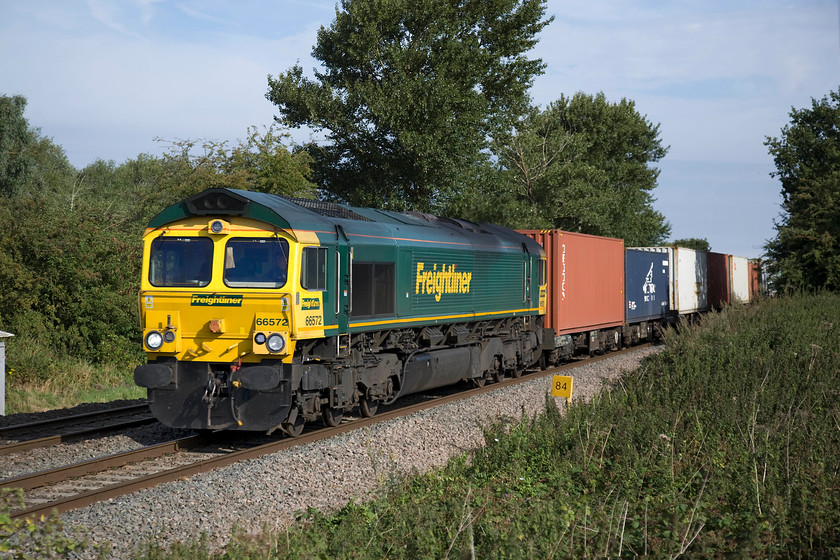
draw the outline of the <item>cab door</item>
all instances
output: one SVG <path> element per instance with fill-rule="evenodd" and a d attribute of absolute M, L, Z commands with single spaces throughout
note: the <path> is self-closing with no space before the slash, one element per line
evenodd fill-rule
<path fill-rule="evenodd" d="M 523 242 L 522 246 L 523 250 L 523 260 L 522 265 L 523 275 L 523 295 L 523 305 L 527 308 L 533 307 L 532 294 L 533 265 L 532 256 L 527 246 Z"/>
<path fill-rule="evenodd" d="M 335 275 L 332 279 L 332 289 L 336 295 L 333 302 L 338 334 L 346 334 L 348 329 L 348 319 L 350 312 L 351 254 L 348 237 L 340 225 L 336 225 L 337 242 L 333 258 Z"/>

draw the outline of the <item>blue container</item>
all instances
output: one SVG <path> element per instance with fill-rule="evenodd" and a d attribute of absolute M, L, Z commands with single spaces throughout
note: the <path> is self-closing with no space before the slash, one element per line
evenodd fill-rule
<path fill-rule="evenodd" d="M 625 277 L 626 322 L 630 323 L 667 318 L 671 312 L 669 292 L 673 276 L 668 252 L 668 248 L 651 248 L 639 249 L 627 248 L 625 255 L 626 262 Z"/>

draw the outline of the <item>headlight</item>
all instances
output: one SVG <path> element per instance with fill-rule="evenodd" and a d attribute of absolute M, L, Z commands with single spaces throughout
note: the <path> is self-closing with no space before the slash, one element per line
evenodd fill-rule
<path fill-rule="evenodd" d="M 283 336 L 274 332 L 273 334 L 269 335 L 266 341 L 266 345 L 269 351 L 273 353 L 279 353 L 285 348 L 286 342 Z"/>
<path fill-rule="evenodd" d="M 153 351 L 158 349 L 162 346 L 163 342 L 163 337 L 160 332 L 156 331 L 150 331 L 145 338 L 145 343 L 146 347 Z"/>

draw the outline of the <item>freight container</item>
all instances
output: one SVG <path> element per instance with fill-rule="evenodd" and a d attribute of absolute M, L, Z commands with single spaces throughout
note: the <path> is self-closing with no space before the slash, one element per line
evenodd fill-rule
<path fill-rule="evenodd" d="M 679 247 L 674 247 L 674 255 L 675 271 L 674 276 L 675 280 L 673 289 L 674 299 L 672 304 L 680 316 L 703 312 L 709 310 L 708 289 L 708 260 L 706 252 Z"/>
<path fill-rule="evenodd" d="M 670 286 L 672 281 L 671 250 L 665 247 L 657 248 L 628 248 L 625 255 L 626 259 L 625 274 L 626 308 L 625 306 L 627 323 L 667 319 L 671 315 L 670 294 Z"/>
<path fill-rule="evenodd" d="M 764 287 L 762 276 L 762 265 L 760 260 L 749 260 L 750 295 L 751 301 L 756 300 L 762 294 Z"/>
<path fill-rule="evenodd" d="M 546 317 L 545 326 L 553 328 L 557 336 L 622 326 L 624 319 L 624 240 L 553 230 L 523 230 L 524 234 L 540 243 L 546 251 L 548 276 Z"/>
<path fill-rule="evenodd" d="M 710 307 L 716 309 L 720 309 L 731 302 L 730 263 L 731 255 L 709 252 L 707 256 L 708 272 L 708 302 Z"/>
<path fill-rule="evenodd" d="M 729 271 L 731 303 L 746 303 L 750 302 L 750 275 L 748 258 L 743 257 L 730 256 Z"/>

